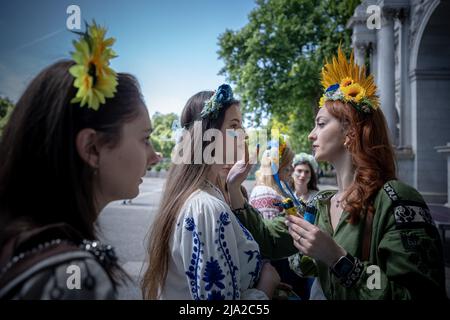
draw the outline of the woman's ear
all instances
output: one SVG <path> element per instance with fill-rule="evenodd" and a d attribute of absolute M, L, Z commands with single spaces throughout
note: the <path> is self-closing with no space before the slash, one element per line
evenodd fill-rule
<path fill-rule="evenodd" d="M 85 162 L 90 166 L 95 169 L 99 167 L 99 154 L 97 146 L 98 137 L 97 132 L 93 129 L 89 128 L 85 128 L 78 133 L 76 137 L 76 148 L 78 153 L 83 161 Z"/>
<path fill-rule="evenodd" d="M 353 129 L 349 129 L 351 130 L 348 130 L 345 136 L 344 145 L 345 146 L 348 148 L 353 142 L 354 140 L 355 142 L 356 135 L 355 131 Z"/>

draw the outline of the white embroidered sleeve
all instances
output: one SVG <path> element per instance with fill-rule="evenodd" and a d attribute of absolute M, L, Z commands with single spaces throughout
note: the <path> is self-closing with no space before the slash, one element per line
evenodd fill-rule
<path fill-rule="evenodd" d="M 240 234 L 236 234 L 240 229 L 236 229 L 236 222 L 232 220 L 232 214 L 226 210 L 206 205 L 202 205 L 197 208 L 191 208 L 191 213 L 185 214 L 181 233 L 180 250 L 186 277 L 189 285 L 191 296 L 194 300 L 235 300 L 244 298 L 251 299 L 267 299 L 263 292 L 253 289 L 246 293 L 248 288 L 242 288 L 241 279 L 241 264 L 248 263 L 239 259 L 243 259 L 238 247 Z"/>

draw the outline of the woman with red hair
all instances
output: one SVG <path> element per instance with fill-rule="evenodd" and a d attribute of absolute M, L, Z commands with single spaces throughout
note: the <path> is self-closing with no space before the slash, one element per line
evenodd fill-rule
<path fill-rule="evenodd" d="M 247 210 L 236 211 L 239 219 L 246 226 L 263 249 L 270 252 L 272 245 L 284 250 L 286 255 L 291 254 L 291 248 L 285 245 L 291 235 L 294 247 L 299 251 L 299 264 L 296 269 L 305 271 L 305 275 L 317 274 L 326 299 L 394 299 L 445 298 L 445 276 L 440 237 L 431 217 L 429 210 L 421 195 L 413 188 L 396 179 L 394 153 L 390 143 L 385 118 L 380 108 L 372 76 L 366 76 L 365 70 L 354 64 L 352 55 L 349 62 L 340 49 L 336 58 L 322 69 L 324 94 L 321 99 L 315 127 L 309 135 L 315 155 L 316 160 L 330 162 L 336 170 L 338 190 L 325 190 L 318 193 L 313 202 L 317 211 L 314 225 L 298 216 L 289 215 L 284 222 L 281 218 L 272 220 L 270 225 L 260 220 L 246 204 Z M 288 226 L 288 230 L 280 228 L 284 223 Z"/>

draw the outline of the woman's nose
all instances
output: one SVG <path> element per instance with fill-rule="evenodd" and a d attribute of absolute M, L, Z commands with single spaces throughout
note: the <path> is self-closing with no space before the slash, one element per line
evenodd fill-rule
<path fill-rule="evenodd" d="M 308 138 L 311 142 L 312 141 L 316 140 L 315 129 L 314 129 L 309 133 Z"/>
<path fill-rule="evenodd" d="M 148 166 L 152 166 L 156 164 L 161 161 L 163 157 L 161 153 L 159 152 L 155 152 L 153 149 L 150 153 L 147 163 Z"/>

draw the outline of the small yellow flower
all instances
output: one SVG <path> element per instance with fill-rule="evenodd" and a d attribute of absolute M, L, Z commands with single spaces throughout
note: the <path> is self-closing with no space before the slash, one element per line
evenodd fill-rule
<path fill-rule="evenodd" d="M 87 104 L 88 107 L 98 111 L 100 104 L 105 104 L 105 98 L 111 98 L 114 96 L 118 82 L 116 73 L 109 66 L 109 60 L 117 56 L 111 48 L 115 40 L 112 38 L 105 39 L 106 29 L 98 26 L 94 23 L 90 27 L 88 24 L 86 32 L 79 41 L 74 41 L 75 52 L 72 53 L 72 57 L 77 64 L 73 66 L 68 70 L 75 78 L 74 85 L 78 90 L 75 97 L 71 101 L 71 103 L 80 103 L 81 107 Z"/>
<path fill-rule="evenodd" d="M 319 101 L 319 107 L 323 107 L 325 103 L 326 99 L 325 101 L 325 96 L 322 96 Z"/>
<path fill-rule="evenodd" d="M 353 79 L 349 77 L 346 77 L 341 81 L 340 86 L 341 88 L 349 86 L 353 84 L 354 84 L 354 80 Z"/>
<path fill-rule="evenodd" d="M 348 101 L 359 103 L 364 96 L 365 96 L 365 92 L 364 88 L 359 85 L 357 82 L 346 87 L 341 88 L 342 93 L 344 94 L 344 98 Z"/>

